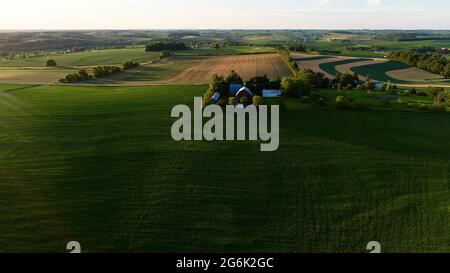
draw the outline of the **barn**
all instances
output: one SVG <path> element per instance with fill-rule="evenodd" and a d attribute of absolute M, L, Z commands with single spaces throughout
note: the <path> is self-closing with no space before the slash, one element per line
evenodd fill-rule
<path fill-rule="evenodd" d="M 245 86 L 244 86 L 236 93 L 236 97 L 239 99 L 243 97 L 246 97 L 250 99 L 253 97 L 253 94 L 249 88 Z"/>
<path fill-rule="evenodd" d="M 229 85 L 229 94 L 233 96 L 235 96 L 240 89 L 241 89 L 243 85 L 241 84 L 237 84 L 233 83 Z"/>

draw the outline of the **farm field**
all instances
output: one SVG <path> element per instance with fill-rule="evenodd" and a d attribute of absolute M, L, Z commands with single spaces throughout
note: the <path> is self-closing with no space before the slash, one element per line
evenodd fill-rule
<path fill-rule="evenodd" d="M 171 83 L 208 83 L 214 74 L 225 75 L 234 70 L 245 79 L 249 79 L 254 76 L 260 76 L 267 75 L 269 78 L 274 79 L 292 75 L 292 73 L 281 57 L 277 54 L 256 54 L 252 55 L 240 55 L 232 56 L 212 57 L 204 60 L 193 66 L 190 66 L 179 74 L 171 78 L 166 82 Z"/>
<path fill-rule="evenodd" d="M 393 61 L 385 61 L 383 62 L 375 62 L 370 64 L 364 65 L 360 65 L 349 68 L 353 71 L 356 72 L 362 76 L 370 75 L 371 79 L 376 79 L 380 81 L 386 81 L 384 82 L 390 81 L 394 83 L 409 83 L 406 81 L 394 78 L 387 75 L 387 72 L 391 71 L 402 70 L 407 69 L 412 67 L 410 66 L 399 62 Z"/>
<path fill-rule="evenodd" d="M 213 48 L 207 49 L 197 49 L 185 50 L 174 52 L 178 56 L 224 56 L 229 55 L 252 54 L 260 54 L 275 53 L 276 49 L 272 47 L 254 46 L 225 46 L 227 47 L 222 47 L 218 49 Z"/>
<path fill-rule="evenodd" d="M 177 104 L 192 105 L 193 97 L 202 95 L 207 86 L 159 87 L 35 87 L 1 85 L 0 90 L 0 172 L 0 213 L 2 217 L 0 244 L 5 252 L 29 251 L 64 252 L 68 238 L 80 240 L 85 252 L 206 252 L 365 252 L 367 242 L 375 239 L 383 243 L 383 252 L 449 252 L 448 214 L 450 173 L 449 114 L 387 110 L 355 112 L 312 108 L 289 99 L 283 103 L 280 130 L 280 150 L 273 153 L 261 153 L 257 142 L 173 142 L 170 136 L 170 109 Z"/>
<path fill-rule="evenodd" d="M 35 57 L 15 59 L 13 60 L 0 60 L 0 67 L 45 67 L 47 60 L 52 59 L 56 61 L 59 66 L 67 67 L 78 66 L 112 65 L 120 65 L 126 61 L 135 61 L 140 63 L 144 63 L 158 59 L 160 52 L 146 52 L 142 46 L 138 48 L 112 49 L 102 50 L 96 50 L 77 53 L 68 54 L 50 55 Z"/>
<path fill-rule="evenodd" d="M 156 64 L 147 64 L 135 69 L 128 70 L 124 72 L 105 78 L 96 79 L 88 82 L 95 84 L 131 84 L 129 85 L 137 84 L 162 84 L 167 83 L 168 80 L 178 75 L 190 67 L 197 65 L 209 57 L 195 56 L 175 56 L 164 60 Z"/>
<path fill-rule="evenodd" d="M 337 73 L 336 66 L 350 64 L 364 61 L 368 61 L 368 59 L 352 58 L 349 58 L 345 59 L 340 59 L 334 62 L 328 62 L 322 63 L 319 65 L 320 69 L 331 75 L 335 76 Z"/>
<path fill-rule="evenodd" d="M 411 68 L 396 70 L 391 71 L 387 71 L 386 74 L 389 77 L 394 78 L 398 80 L 413 82 L 433 82 L 448 81 L 448 80 L 441 76 L 436 74 L 431 73 L 421 69 L 415 67 L 411 67 Z"/>
<path fill-rule="evenodd" d="M 47 68 L 43 67 L 35 68 L 10 68 L 0 67 L 0 83 L 23 83 L 44 84 L 48 84 L 55 83 L 66 75 L 70 73 L 74 73 L 79 71 L 75 69 L 57 68 Z"/>
<path fill-rule="evenodd" d="M 322 73 L 327 77 L 331 79 L 334 78 L 334 74 L 329 73 L 325 70 L 322 69 L 321 66 L 330 63 L 335 63 L 344 60 L 348 59 L 352 59 L 353 58 L 337 57 L 328 57 L 322 58 L 316 57 L 318 58 L 306 59 L 302 59 L 298 61 L 297 61 L 299 68 L 311 69 L 313 71 Z"/>

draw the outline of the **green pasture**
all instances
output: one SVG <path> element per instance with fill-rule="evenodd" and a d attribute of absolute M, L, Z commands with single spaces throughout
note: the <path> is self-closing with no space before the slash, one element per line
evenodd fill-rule
<path fill-rule="evenodd" d="M 254 54 L 275 53 L 276 49 L 272 47 L 254 46 L 229 46 L 225 47 L 222 47 L 218 49 L 213 48 L 207 49 L 192 49 L 173 52 L 178 56 L 218 56 L 229 55 L 250 54 Z"/>
<path fill-rule="evenodd" d="M 367 242 L 375 240 L 381 242 L 384 252 L 448 252 L 450 238 L 448 213 L 450 177 L 450 115 L 445 113 L 413 112 L 390 110 L 344 111 L 331 108 L 306 107 L 296 99 L 283 99 L 280 117 L 280 149 L 273 153 L 262 153 L 258 142 L 176 142 L 171 139 L 170 130 L 174 119 L 170 118 L 171 108 L 178 104 L 192 105 L 194 96 L 201 96 L 208 87 L 92 87 L 42 86 L 34 87 L 0 85 L 0 252 L 64 252 L 68 241 L 80 241 L 83 252 L 366 252 Z"/>
<path fill-rule="evenodd" d="M 145 48 L 137 48 L 114 49 L 100 50 L 95 50 L 77 53 L 67 54 L 49 55 L 36 57 L 13 59 L 15 60 L 0 60 L 0 67 L 45 67 L 47 60 L 52 59 L 56 61 L 59 66 L 85 66 L 108 65 L 120 65 L 126 61 L 134 61 L 144 63 L 158 59 L 160 54 L 159 52 L 145 52 Z"/>

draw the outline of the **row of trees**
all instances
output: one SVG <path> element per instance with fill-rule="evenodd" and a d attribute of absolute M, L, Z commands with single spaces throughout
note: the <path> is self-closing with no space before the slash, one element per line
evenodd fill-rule
<path fill-rule="evenodd" d="M 398 61 L 404 63 L 426 70 L 433 73 L 441 75 L 446 78 L 450 78 L 450 61 L 442 55 L 438 54 L 428 53 L 422 53 L 415 49 L 410 50 L 406 50 L 393 52 L 388 53 L 388 58 L 392 60 Z"/>
<path fill-rule="evenodd" d="M 146 51 L 162 51 L 167 50 L 171 51 L 180 50 L 184 50 L 188 49 L 188 48 L 185 43 L 179 42 L 156 42 L 158 43 L 154 43 L 146 45 Z"/>
<path fill-rule="evenodd" d="M 136 68 L 140 66 L 140 63 L 132 61 L 127 61 L 125 62 L 124 62 L 122 66 L 123 66 L 123 70 L 131 69 L 132 68 Z"/>
<path fill-rule="evenodd" d="M 62 83 L 72 83 L 86 81 L 91 80 L 95 78 L 100 78 L 105 77 L 119 73 L 126 69 L 125 68 L 124 66 L 123 70 L 121 67 L 115 66 L 96 66 L 98 67 L 94 67 L 91 75 L 87 70 L 83 69 L 80 70 L 76 73 L 72 73 L 67 75 L 62 79 L 58 80 Z"/>

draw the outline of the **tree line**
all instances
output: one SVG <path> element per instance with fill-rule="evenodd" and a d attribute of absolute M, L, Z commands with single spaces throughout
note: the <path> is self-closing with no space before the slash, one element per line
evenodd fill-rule
<path fill-rule="evenodd" d="M 63 78 L 58 81 L 61 83 L 72 83 L 86 81 L 91 80 L 97 78 L 101 78 L 113 75 L 132 68 L 136 68 L 140 66 L 140 64 L 136 62 L 132 61 L 126 61 L 121 67 L 117 66 L 98 66 L 94 67 L 91 75 L 87 70 L 83 69 L 80 70 L 76 73 L 71 73 L 67 75 Z"/>
<path fill-rule="evenodd" d="M 441 75 L 446 78 L 450 78 L 450 62 L 444 55 L 438 54 L 428 52 L 424 53 L 416 49 L 406 50 L 391 52 L 387 55 L 389 59 L 401 62 L 410 65 L 423 69 L 432 73 Z"/>
<path fill-rule="evenodd" d="M 184 50 L 188 49 L 188 48 L 185 43 L 179 42 L 156 42 L 158 43 L 154 43 L 146 45 L 146 51 L 163 51 L 167 50 L 171 51 L 180 50 Z"/>

